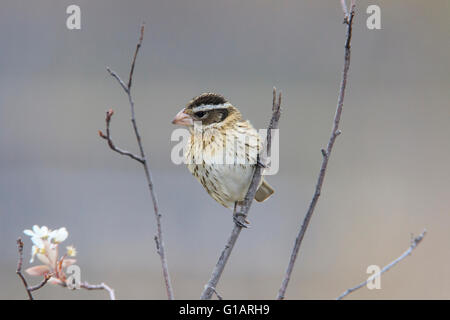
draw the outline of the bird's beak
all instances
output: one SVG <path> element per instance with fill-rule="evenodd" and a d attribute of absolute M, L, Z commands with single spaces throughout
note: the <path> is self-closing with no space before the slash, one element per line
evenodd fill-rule
<path fill-rule="evenodd" d="M 187 126 L 193 125 L 193 120 L 189 115 L 184 112 L 185 110 L 185 108 L 184 108 L 179 112 L 178 112 L 174 119 L 173 118 L 172 124 Z"/>

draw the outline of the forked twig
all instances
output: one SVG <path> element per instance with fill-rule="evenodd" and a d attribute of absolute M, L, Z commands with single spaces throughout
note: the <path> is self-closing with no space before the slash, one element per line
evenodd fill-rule
<path fill-rule="evenodd" d="M 115 146 L 114 142 L 112 140 L 110 130 L 110 125 L 111 119 L 114 113 L 113 109 L 109 109 L 106 113 L 106 118 L 105 116 L 106 124 L 106 135 L 101 131 L 99 129 L 99 136 L 104 139 L 107 140 L 109 147 L 114 151 L 122 155 L 125 155 L 143 164 L 144 160 L 138 156 L 126 150 L 121 149 Z"/>
<path fill-rule="evenodd" d="M 52 276 L 52 275 L 53 274 L 49 273 L 45 275 L 43 280 L 38 285 L 31 287 L 28 288 L 29 291 L 32 292 L 37 290 L 43 287 L 49 280 Z"/>
<path fill-rule="evenodd" d="M 17 241 L 19 257 L 16 272 L 17 276 L 18 275 L 22 282 L 27 293 L 29 300 L 34 300 L 34 298 L 32 294 L 32 292 L 40 289 L 47 284 L 47 283 L 51 277 L 52 277 L 53 273 L 48 273 L 44 275 L 44 279 L 37 285 L 30 287 L 27 282 L 22 272 L 23 258 L 23 249 L 24 245 L 22 240 L 19 237 Z"/>
<path fill-rule="evenodd" d="M 352 1 L 350 12 L 344 17 L 344 22 L 347 26 L 347 31 L 345 43 L 345 58 L 337 106 L 330 138 L 326 149 L 322 149 L 322 164 L 319 173 L 313 197 L 308 208 L 307 212 L 295 241 L 289 262 L 280 288 L 278 294 L 277 299 L 284 299 L 287 288 L 300 247 L 311 218 L 313 214 L 320 195 L 326 172 L 329 159 L 336 139 L 340 134 L 339 125 L 341 117 L 343 106 L 348 74 L 350 63 L 351 44 L 353 20 L 355 12 L 355 5 L 353 0 Z M 343 7 L 344 14 L 348 10 L 344 7 Z M 345 1 L 340 2 L 345 4 Z"/>
<path fill-rule="evenodd" d="M 172 288 L 164 246 L 161 219 L 157 197 L 155 191 L 151 172 L 149 168 L 145 153 L 143 147 L 140 134 L 136 122 L 135 115 L 134 102 L 131 93 L 132 83 L 136 59 L 143 40 L 144 32 L 144 23 L 141 27 L 139 40 L 135 50 L 131 66 L 128 83 L 127 86 L 125 83 L 116 73 L 109 68 L 106 69 L 112 77 L 116 79 L 127 95 L 130 107 L 131 116 L 131 120 L 134 131 L 139 149 L 140 157 L 128 151 L 117 148 L 111 140 L 110 129 L 110 121 L 113 114 L 113 110 L 109 110 L 106 115 L 106 134 L 100 131 L 99 134 L 102 138 L 106 139 L 110 148 L 115 151 L 123 155 L 125 155 L 137 161 L 143 165 L 144 170 L 150 194 L 152 200 L 157 229 L 155 239 L 157 246 L 157 251 L 160 257 L 165 285 L 168 298 L 170 299 L 174 299 L 173 289 Z"/>
<path fill-rule="evenodd" d="M 412 251 L 416 248 L 423 239 L 426 233 L 425 229 L 421 234 L 413 239 L 410 246 L 403 254 L 393 261 L 384 267 L 382 269 L 379 273 L 376 274 L 371 276 L 366 280 L 362 282 L 356 286 L 352 288 L 348 289 L 337 298 L 337 300 L 341 300 L 342 299 L 351 293 L 357 290 L 366 285 L 370 281 L 374 280 L 375 278 L 379 277 L 384 273 L 388 271 L 398 263 L 410 255 L 411 255 Z"/>
<path fill-rule="evenodd" d="M 205 286 L 201 296 L 201 300 L 210 299 L 215 291 L 217 295 L 216 288 L 218 283 L 235 244 L 244 225 L 243 223 L 235 223 L 235 224 L 225 246 L 213 271 L 210 279 Z M 260 182 L 263 168 L 258 161 L 252 179 L 251 183 L 239 212 L 239 217 L 243 222 L 248 214 L 256 192 Z M 280 116 L 281 96 L 281 92 L 278 96 L 278 102 L 276 90 L 274 87 L 273 92 L 272 117 L 267 131 L 266 150 L 266 154 L 270 155 L 271 141 L 271 129 L 277 129 Z M 219 295 L 216 296 L 220 299 Z"/>

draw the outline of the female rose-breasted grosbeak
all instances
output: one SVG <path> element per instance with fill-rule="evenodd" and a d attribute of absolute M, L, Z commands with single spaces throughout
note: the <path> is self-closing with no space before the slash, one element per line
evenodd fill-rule
<path fill-rule="evenodd" d="M 249 121 L 243 120 L 240 111 L 222 96 L 214 93 L 204 93 L 191 100 L 175 117 L 172 123 L 189 127 L 191 134 L 184 153 L 186 163 L 189 170 L 203 186 L 211 197 L 227 208 L 232 208 L 243 201 L 249 187 L 257 161 L 257 156 L 262 145 L 260 137 Z M 265 200 L 275 192 L 263 177 L 255 195 L 255 199 L 260 202 Z"/>

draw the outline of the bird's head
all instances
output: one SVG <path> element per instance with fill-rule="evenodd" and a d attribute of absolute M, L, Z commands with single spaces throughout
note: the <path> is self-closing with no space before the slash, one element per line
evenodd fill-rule
<path fill-rule="evenodd" d="M 178 113 L 173 120 L 172 123 L 189 127 L 193 127 L 195 121 L 201 122 L 203 127 L 226 127 L 234 125 L 234 123 L 241 120 L 241 115 L 239 111 L 221 95 L 213 93 L 204 93 L 194 98 L 181 110 Z"/>

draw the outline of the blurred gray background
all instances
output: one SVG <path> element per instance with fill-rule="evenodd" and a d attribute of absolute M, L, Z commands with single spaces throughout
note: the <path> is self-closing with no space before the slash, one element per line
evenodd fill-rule
<path fill-rule="evenodd" d="M 268 202 L 253 205 L 250 215 L 251 229 L 243 231 L 217 289 L 226 298 L 275 298 L 298 230 L 312 195 L 321 161 L 320 150 L 328 140 L 335 109 L 342 67 L 345 30 L 339 1 L 272 1 L 262 0 L 104 1 L 34 1 L 2 0 L 0 15 L 0 299 L 26 299 L 26 294 L 15 272 L 17 258 L 16 239 L 35 224 L 56 228 L 65 226 L 71 234 L 64 244 L 76 246 L 83 279 L 93 283 L 105 282 L 115 289 L 118 299 L 165 299 L 159 259 L 154 249 L 154 217 L 142 169 L 137 163 L 110 151 L 96 132 L 104 127 L 104 111 L 112 106 L 116 112 L 112 126 L 117 145 L 136 151 L 126 97 L 106 71 L 108 65 L 126 79 L 142 21 L 146 21 L 146 34 L 136 67 L 134 84 L 137 118 L 153 173 L 163 218 L 166 247 L 176 298 L 198 298 L 233 226 L 230 211 L 213 201 L 183 165 L 177 166 L 170 161 L 172 118 L 190 98 L 208 90 L 224 94 L 258 128 L 266 127 L 270 115 L 272 86 L 282 89 L 284 97 L 280 134 L 280 172 L 268 179 L 277 191 Z M 368 264 L 384 265 L 400 255 L 409 245 L 411 236 L 427 228 L 429 234 L 413 254 L 381 278 L 381 291 L 363 288 L 348 298 L 379 299 L 450 299 L 450 168 L 450 103 L 450 5 L 448 1 L 398 1 L 358 1 L 349 83 L 342 120 L 342 134 L 337 140 L 319 204 L 307 233 L 287 294 L 288 299 L 331 299 L 365 279 Z M 35 294 L 37 299 L 105 299 L 106 292 L 74 292 L 48 285 Z M 81 6 L 82 30 L 71 31 L 66 28 L 66 7 L 72 3 Z M 367 30 L 365 9 L 372 3 L 381 6 L 382 30 Z M 25 237 L 25 267 L 29 267 L 30 240 Z"/>

